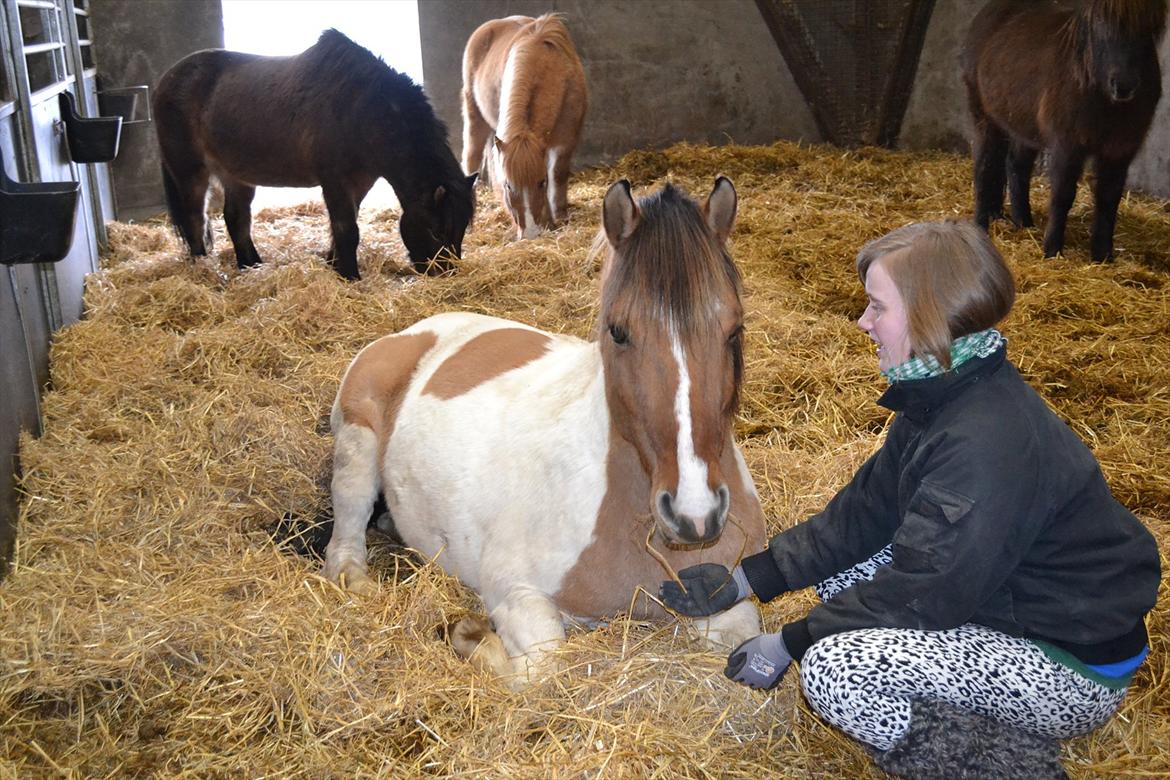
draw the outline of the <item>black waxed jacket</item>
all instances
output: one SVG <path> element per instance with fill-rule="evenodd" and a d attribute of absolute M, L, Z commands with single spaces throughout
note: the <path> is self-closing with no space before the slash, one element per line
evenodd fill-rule
<path fill-rule="evenodd" d="M 769 550 L 744 560 L 744 569 L 757 595 L 766 601 L 783 591 L 811 586 L 866 559 L 892 542 L 893 560 L 869 581 L 859 582 L 782 629 L 786 646 L 797 660 L 816 640 L 840 632 L 874 626 L 940 630 L 974 622 L 1012 635 L 1038 639 L 1063 647 L 1086 663 L 1114 663 L 1134 656 L 1147 642 L 1143 616 L 1154 606 L 1160 575 L 1160 558 L 1154 537 L 1135 516 L 1114 499 L 1090 450 L 1022 379 L 1001 348 L 987 358 L 975 358 L 940 377 L 894 383 L 878 402 L 897 413 L 884 443 L 822 512 L 771 539 Z"/>

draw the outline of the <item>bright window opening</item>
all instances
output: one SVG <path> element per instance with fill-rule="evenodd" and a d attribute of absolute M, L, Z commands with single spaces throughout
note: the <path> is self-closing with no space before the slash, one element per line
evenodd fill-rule
<path fill-rule="evenodd" d="M 225 45 L 227 49 L 271 56 L 283 56 L 299 53 L 313 44 L 324 30 L 334 28 L 383 59 L 388 65 L 422 85 L 422 65 L 417 6 L 416 0 L 299 0 L 295 2 L 278 2 L 274 0 L 222 0 Z M 268 206 L 283 206 L 321 199 L 320 188 L 280 188 L 258 187 L 252 211 Z M 363 207 L 387 208 L 398 205 L 393 191 L 385 179 L 380 179 L 363 201 Z"/>

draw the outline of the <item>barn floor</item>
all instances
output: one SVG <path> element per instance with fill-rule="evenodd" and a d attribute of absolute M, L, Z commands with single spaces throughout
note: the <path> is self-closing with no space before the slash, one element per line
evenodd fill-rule
<path fill-rule="evenodd" d="M 435 628 L 479 606 L 475 596 L 436 568 L 375 542 L 373 561 L 382 589 L 371 599 L 351 598 L 317 576 L 319 563 L 272 541 L 274 526 L 311 523 L 328 510 L 328 410 L 345 365 L 366 342 L 439 310 L 473 309 L 587 337 L 596 311 L 597 269 L 587 263 L 605 186 L 624 175 L 643 193 L 669 179 L 701 198 L 719 172 L 734 179 L 741 201 L 731 249 L 746 277 L 746 378 L 737 432 L 774 532 L 818 510 L 880 442 L 888 416 L 873 402 L 883 387 L 868 340 L 853 324 L 865 304 L 851 261 L 862 243 L 908 221 L 968 214 L 970 162 L 965 157 L 780 145 L 764 147 L 681 147 L 631 154 L 611 168 L 582 172 L 573 179 L 570 225 L 534 241 L 516 244 L 494 196 L 484 193 L 459 274 L 422 279 L 405 271 L 394 211 L 364 210 L 360 283 L 344 283 L 314 254 L 328 245 L 327 220 L 318 206 L 259 212 L 253 235 L 266 264 L 240 275 L 218 219 L 218 254 L 198 262 L 187 260 L 163 223 L 110 225 L 111 248 L 86 290 L 87 317 L 55 338 L 43 437 L 22 442 L 24 500 L 14 569 L 0 587 L 0 777 L 715 777 L 734 778 L 881 777 L 862 749 L 812 716 L 791 673 L 772 694 L 753 693 L 722 678 L 723 658 L 702 651 L 678 627 L 617 620 L 599 631 L 574 631 L 562 653 L 564 672 L 517 694 L 458 661 Z M 996 226 L 992 233 L 1018 276 L 1019 302 L 1004 328 L 1016 365 L 1095 451 L 1115 492 L 1156 533 L 1166 560 L 1170 513 L 1170 204 L 1132 195 L 1121 205 L 1114 265 L 1087 264 L 1090 199 L 1082 186 L 1063 259 L 1042 260 L 1039 231 Z M 1072 778 L 1170 776 L 1166 589 L 1149 621 L 1153 651 L 1116 719 L 1097 733 L 1064 744 L 1064 763 Z M 814 596 L 805 592 L 778 599 L 763 610 L 772 629 L 807 610 Z M 1046 203 L 1044 184 L 1035 184 L 1034 203 Z"/>

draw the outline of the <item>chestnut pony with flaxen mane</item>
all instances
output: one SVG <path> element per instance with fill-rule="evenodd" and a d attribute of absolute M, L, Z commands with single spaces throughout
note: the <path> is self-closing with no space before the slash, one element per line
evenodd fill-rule
<path fill-rule="evenodd" d="M 1112 260 L 1114 226 L 1128 170 L 1150 126 L 1162 90 L 1157 45 L 1166 23 L 1166 0 L 1044 0 L 992 0 L 974 18 L 963 55 L 963 71 L 974 127 L 975 221 L 986 229 L 991 219 L 1002 217 L 1005 177 L 1010 190 L 1012 220 L 1019 226 L 1032 226 L 1028 187 L 1038 152 L 1047 149 L 1052 192 L 1043 246 L 1046 257 L 1063 251 L 1066 219 L 1075 197 L 1077 183 L 1087 158 L 1095 158 L 1095 208 L 1090 251 L 1094 261 Z"/>
<path fill-rule="evenodd" d="M 753 483 L 731 434 L 743 369 L 739 274 L 724 246 L 737 210 L 732 182 L 720 176 L 705 203 L 699 205 L 671 186 L 636 203 L 625 180 L 610 186 L 603 203 L 604 244 L 609 250 L 602 271 L 600 315 L 595 342 L 549 333 L 519 323 L 470 313 L 441 313 L 366 346 L 349 366 L 334 403 L 333 532 L 326 551 L 325 576 L 351 590 L 367 593 L 376 587 L 367 570 L 365 530 L 378 493 L 383 493 L 398 537 L 480 594 L 498 634 L 492 633 L 481 618 L 464 619 L 453 632 L 456 649 L 520 686 L 544 665 L 545 655 L 564 639 L 566 620 L 596 621 L 630 609 L 635 617 L 664 617 L 663 609 L 638 590 L 655 593 L 666 573 L 658 555 L 674 570 L 708 560 L 730 565 L 765 546 L 763 515 Z M 760 631 L 758 611 L 750 600 L 696 624 L 710 644 L 727 650 Z"/>
<path fill-rule="evenodd" d="M 224 189 L 224 219 L 241 269 L 261 262 L 251 237 L 251 206 L 256 186 L 297 187 L 321 186 L 332 229 L 331 262 L 344 279 L 359 279 L 357 209 L 377 178 L 387 178 L 403 208 L 398 230 L 416 270 L 445 270 L 444 253 L 459 256 L 465 231 L 472 217 L 474 176 L 466 178 L 448 145 L 447 132 L 420 87 L 336 30 L 328 30 L 307 50 L 292 57 L 269 57 L 217 49 L 196 52 L 174 64 L 160 79 L 153 98 L 154 121 L 160 147 L 166 198 L 171 222 L 193 255 L 204 255 L 211 247 L 211 232 L 204 207 L 210 177 L 218 178 Z"/>
<path fill-rule="evenodd" d="M 469 38 L 463 57 L 463 166 L 467 173 L 479 172 L 485 149 L 494 132 L 492 179 L 510 213 L 520 238 L 532 237 L 567 218 L 567 186 L 572 156 L 578 143 L 587 106 L 587 93 L 583 67 L 561 17 L 548 14 L 535 18 L 516 16 L 484 22 Z"/>

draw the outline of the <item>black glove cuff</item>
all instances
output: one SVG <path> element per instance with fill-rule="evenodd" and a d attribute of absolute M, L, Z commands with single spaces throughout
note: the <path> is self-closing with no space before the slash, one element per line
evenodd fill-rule
<path fill-rule="evenodd" d="M 806 651 L 814 643 L 806 619 L 802 619 L 783 626 L 781 632 L 782 639 L 787 650 L 795 661 L 801 661 Z"/>
<path fill-rule="evenodd" d="M 753 591 L 762 602 L 767 602 L 790 589 L 786 580 L 776 565 L 769 549 L 760 553 L 746 557 L 740 563 L 751 586 Z"/>

